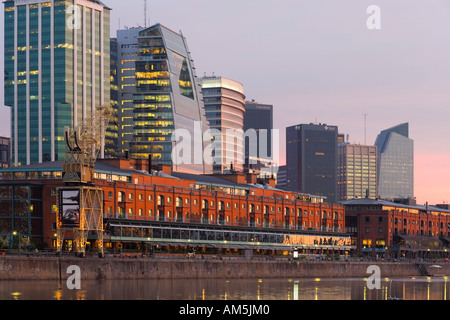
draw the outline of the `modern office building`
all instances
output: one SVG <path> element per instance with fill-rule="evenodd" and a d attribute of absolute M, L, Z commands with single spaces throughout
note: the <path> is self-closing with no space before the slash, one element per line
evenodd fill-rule
<path fill-rule="evenodd" d="M 377 146 L 372 146 L 360 145 L 345 143 L 340 143 L 338 147 L 338 200 L 349 200 L 353 198 L 376 198 L 378 194 L 377 189 Z"/>
<path fill-rule="evenodd" d="M 119 155 L 118 140 L 119 125 L 118 122 L 118 103 L 119 99 L 118 84 L 118 72 L 117 45 L 117 38 L 110 38 L 110 80 L 111 78 L 110 87 L 110 104 L 113 111 L 113 115 L 107 128 L 105 135 L 105 157 L 110 158 L 114 158 Z"/>
<path fill-rule="evenodd" d="M 322 196 L 326 196 L 328 201 L 332 202 L 337 200 L 337 144 L 338 130 L 337 126 L 330 126 L 326 124 L 301 124 L 286 128 L 286 158 L 287 186 L 288 190 L 297 191 Z"/>
<path fill-rule="evenodd" d="M 13 165 L 22 165 L 63 159 L 65 151 L 64 126 L 74 127 L 81 124 L 97 106 L 109 105 L 110 93 L 110 9 L 97 0 L 79 0 L 74 7 L 72 1 L 8 0 L 4 2 L 5 18 L 4 60 L 5 72 L 5 104 L 11 106 L 12 129 L 11 136 Z"/>
<path fill-rule="evenodd" d="M 206 76 L 200 79 L 205 109 L 206 113 L 206 117 L 209 122 L 211 130 L 215 131 L 213 143 L 214 148 L 213 153 L 213 173 L 222 173 L 227 170 L 243 171 L 244 163 L 244 128 L 245 98 L 243 85 L 237 81 L 224 77 L 210 76 Z"/>
<path fill-rule="evenodd" d="M 287 175 L 286 166 L 284 165 L 285 166 L 280 166 L 278 167 L 276 183 L 276 187 L 280 189 L 285 189 L 287 186 Z"/>
<path fill-rule="evenodd" d="M 265 174 L 270 174 L 271 170 L 273 173 L 273 167 L 277 167 L 278 163 L 278 156 L 274 150 L 274 139 L 278 136 L 274 134 L 273 121 L 273 105 L 259 103 L 254 100 L 246 101 L 245 107 L 244 126 L 244 130 L 247 134 L 245 141 L 245 170 L 248 171 Z M 252 136 L 251 132 L 255 132 L 256 137 Z"/>
<path fill-rule="evenodd" d="M 117 67 L 117 77 L 116 75 L 117 89 L 118 119 L 119 126 L 118 133 L 118 154 L 122 156 L 125 155 L 125 152 L 130 150 L 130 144 L 133 140 L 133 96 L 136 92 L 136 61 L 138 57 L 138 42 L 139 32 L 144 29 L 139 27 L 137 28 L 130 28 L 117 30 L 117 37 L 111 40 L 116 43 L 115 48 L 115 53 L 111 52 L 111 56 L 115 55 Z"/>
<path fill-rule="evenodd" d="M 414 198 L 414 141 L 409 138 L 409 127 L 408 123 L 404 123 L 382 131 L 377 137 L 375 143 L 378 149 L 378 196 L 384 199 L 409 198 Z"/>
<path fill-rule="evenodd" d="M 167 164 L 173 166 L 173 170 L 177 172 L 201 173 L 212 173 L 212 158 L 210 149 L 211 137 L 208 133 L 209 125 L 205 113 L 201 89 L 184 36 L 161 25 L 157 24 L 139 32 L 138 47 L 139 52 L 136 64 L 136 92 L 133 96 L 133 141 L 130 147 L 130 153 L 133 158 L 147 158 L 151 156 L 152 164 Z"/>
<path fill-rule="evenodd" d="M 10 138 L 4 137 L 0 137 L 0 168 L 8 168 L 10 165 L 11 160 L 10 157 Z"/>

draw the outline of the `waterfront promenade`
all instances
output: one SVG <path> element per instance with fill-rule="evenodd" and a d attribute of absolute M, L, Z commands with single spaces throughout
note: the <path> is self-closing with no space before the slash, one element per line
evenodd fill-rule
<path fill-rule="evenodd" d="M 306 259 L 296 260 L 290 258 L 282 259 L 270 259 L 254 257 L 250 259 L 215 256 L 197 256 L 189 258 L 184 256 L 132 257 L 109 255 L 105 258 L 101 259 L 95 256 L 83 258 L 65 255 L 61 257 L 51 256 L 11 256 L 5 255 L 0 257 L 0 280 L 65 280 L 69 275 L 67 271 L 69 266 L 76 265 L 81 269 L 81 278 L 87 280 L 103 279 L 107 280 L 116 279 L 199 279 L 232 278 L 238 279 L 249 278 L 368 278 L 371 274 L 368 270 L 368 266 L 375 265 L 380 268 L 382 278 L 420 276 L 450 276 L 450 263 L 445 261 L 427 261 L 419 263 L 415 261 L 360 261 L 326 260 L 310 260 Z"/>

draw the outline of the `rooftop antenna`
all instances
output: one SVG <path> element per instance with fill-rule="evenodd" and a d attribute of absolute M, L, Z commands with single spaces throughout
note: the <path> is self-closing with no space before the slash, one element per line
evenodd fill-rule
<path fill-rule="evenodd" d="M 367 115 L 368 115 L 366 112 L 364 115 L 363 113 L 364 119 L 364 145 L 366 145 L 366 125 Z"/>
<path fill-rule="evenodd" d="M 147 27 L 147 0 L 144 0 L 144 25 L 146 29 Z"/>

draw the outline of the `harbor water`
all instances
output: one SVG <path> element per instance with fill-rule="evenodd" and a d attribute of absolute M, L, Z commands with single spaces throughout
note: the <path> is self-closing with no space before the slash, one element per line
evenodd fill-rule
<path fill-rule="evenodd" d="M 66 281 L 44 280 L 31 281 L 27 280 L 0 280 L 0 300 L 198 300 L 328 300 L 390 300 L 394 299 L 409 300 L 450 300 L 450 289 L 447 277 L 406 277 L 404 278 L 383 278 L 377 287 L 370 286 L 367 279 L 357 278 L 306 278 L 278 279 L 174 279 L 144 280 L 90 280 L 80 281 L 80 288 L 70 289 Z"/>

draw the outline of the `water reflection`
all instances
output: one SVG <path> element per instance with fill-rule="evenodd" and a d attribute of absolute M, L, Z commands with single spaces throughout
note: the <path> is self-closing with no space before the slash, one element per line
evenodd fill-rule
<path fill-rule="evenodd" d="M 170 280 L 115 280 L 81 281 L 81 290 L 69 290 L 64 282 L 46 281 L 0 281 L 0 300 L 134 300 L 138 299 L 153 300 L 388 300 L 394 298 L 399 298 L 405 300 L 449 300 L 448 277 L 413 277 L 398 279 L 382 279 L 381 289 L 368 289 L 365 279 L 327 279 L 323 278 L 309 279 L 200 279 Z"/>

